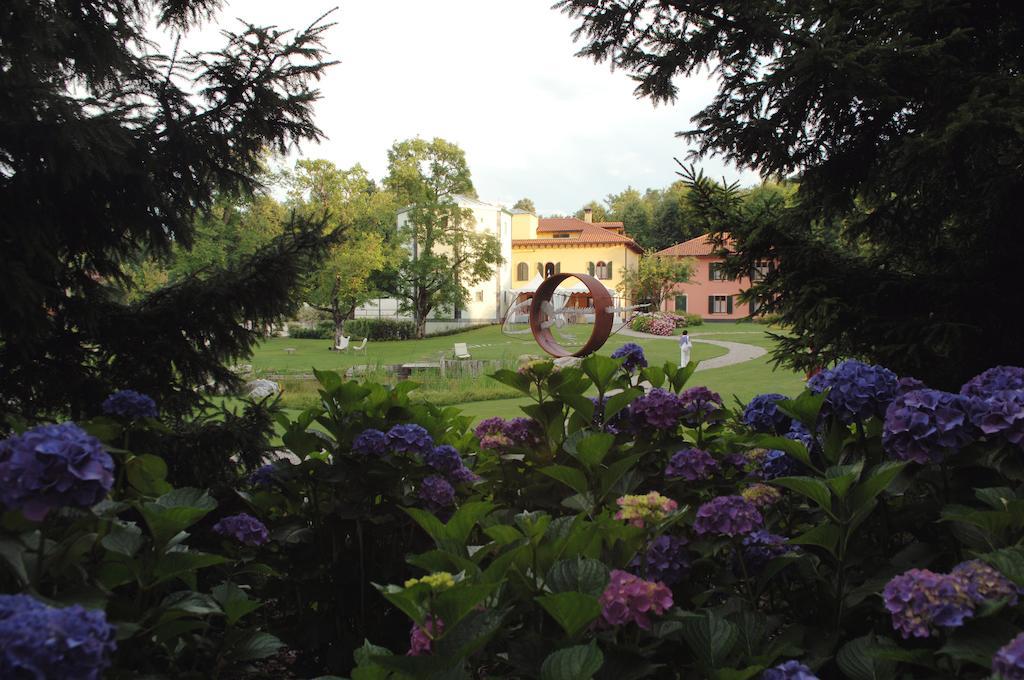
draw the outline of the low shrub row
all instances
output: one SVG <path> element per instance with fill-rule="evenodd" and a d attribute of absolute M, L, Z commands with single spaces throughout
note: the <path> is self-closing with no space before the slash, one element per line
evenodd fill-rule
<path fill-rule="evenodd" d="M 289 337 L 296 339 L 333 339 L 335 330 L 333 322 L 327 321 L 320 321 L 313 325 L 309 325 L 297 323 L 289 323 L 287 327 Z"/>
<path fill-rule="evenodd" d="M 416 334 L 415 322 L 407 320 L 363 318 L 346 320 L 344 330 L 347 336 L 358 338 L 367 338 L 371 340 L 404 340 L 413 339 Z"/>

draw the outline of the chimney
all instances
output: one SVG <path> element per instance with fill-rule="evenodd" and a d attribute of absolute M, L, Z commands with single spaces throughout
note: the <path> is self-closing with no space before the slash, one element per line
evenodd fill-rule
<path fill-rule="evenodd" d="M 589 207 L 584 207 L 584 221 L 587 223 L 593 223 L 593 210 Z"/>

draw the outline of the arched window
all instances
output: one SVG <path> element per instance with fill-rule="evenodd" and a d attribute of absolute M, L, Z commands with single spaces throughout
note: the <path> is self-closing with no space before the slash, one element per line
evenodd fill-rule
<path fill-rule="evenodd" d="M 609 278 L 607 271 L 607 267 L 604 261 L 598 261 L 595 268 L 597 279 L 605 279 Z"/>
<path fill-rule="evenodd" d="M 528 279 L 529 275 L 529 268 L 526 262 L 522 262 L 517 265 L 517 281 L 524 281 Z"/>
<path fill-rule="evenodd" d="M 556 272 L 555 263 L 547 262 L 544 268 L 544 277 L 546 278 L 554 275 Z"/>

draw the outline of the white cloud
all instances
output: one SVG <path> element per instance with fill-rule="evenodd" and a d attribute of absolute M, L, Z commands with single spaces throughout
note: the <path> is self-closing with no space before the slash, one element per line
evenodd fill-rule
<path fill-rule="evenodd" d="M 360 162 L 377 178 L 386 172 L 386 151 L 394 141 L 416 136 L 447 138 L 465 149 L 479 195 L 485 199 L 510 203 L 523 196 L 531 197 L 541 213 L 571 212 L 590 199 L 601 199 L 626 187 L 662 187 L 677 179 L 673 157 L 683 158 L 689 149 L 673 133 L 690 126 L 689 118 L 712 98 L 714 84 L 701 76 L 680 82 L 680 98 L 674 106 L 657 106 L 635 98 L 627 75 L 573 55 L 579 47 L 570 38 L 576 22 L 549 8 L 552 0 L 344 0 L 333 17 L 339 23 L 325 36 L 331 58 L 339 60 L 321 83 L 323 98 L 316 106 L 317 122 L 328 138 L 319 145 L 304 145 L 302 156 L 327 158 L 344 167 Z M 318 0 L 234 0 L 226 5 L 215 24 L 187 42 L 190 47 L 215 45 L 218 27 L 234 28 L 234 16 L 254 23 L 293 27 L 305 26 L 332 5 Z M 707 173 L 753 184 L 757 179 L 753 173 L 739 172 L 712 158 L 703 163 Z"/>

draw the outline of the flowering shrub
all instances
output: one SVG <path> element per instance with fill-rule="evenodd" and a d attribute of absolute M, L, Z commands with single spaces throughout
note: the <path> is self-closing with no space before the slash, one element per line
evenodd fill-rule
<path fill-rule="evenodd" d="M 676 477 L 691 481 L 709 479 L 719 467 L 717 461 L 708 453 L 700 449 L 692 448 L 679 451 L 674 454 L 665 469 L 665 476 L 670 477 Z"/>
<path fill-rule="evenodd" d="M 880 366 L 870 365 L 854 360 L 847 360 L 833 368 L 820 372 L 808 381 L 807 386 L 812 392 L 819 393 L 828 391 L 825 413 L 836 417 L 843 423 L 862 422 L 870 417 L 883 415 L 888 405 L 895 396 L 898 378 L 894 373 Z"/>
<path fill-rule="evenodd" d="M 647 581 L 621 570 L 612 570 L 609 581 L 600 598 L 602 622 L 610 626 L 622 626 L 633 622 L 643 629 L 650 629 L 652 624 L 651 615 L 661 615 L 673 605 L 672 592 L 663 583 Z"/>
<path fill-rule="evenodd" d="M 632 373 L 641 368 L 647 367 L 648 363 L 645 357 L 644 352 L 642 347 L 634 343 L 627 343 L 612 352 L 611 359 L 623 359 L 622 368 L 628 372 Z"/>
<path fill-rule="evenodd" d="M 215 532 L 225 537 L 230 538 L 240 544 L 253 547 L 265 544 L 269 539 L 269 534 L 266 526 L 256 518 L 244 513 L 226 517 L 217 522 L 212 528 Z"/>
<path fill-rule="evenodd" d="M 154 400 L 148 396 L 133 390 L 122 390 L 109 396 L 102 404 L 102 412 L 108 415 L 132 419 L 145 417 L 156 418 L 159 414 L 157 406 Z"/>
<path fill-rule="evenodd" d="M 660 312 L 654 312 L 652 313 L 642 313 L 635 316 L 630 323 L 630 328 L 635 331 L 640 332 L 663 336 L 671 336 L 677 325 L 677 319 L 684 318 Z"/>

